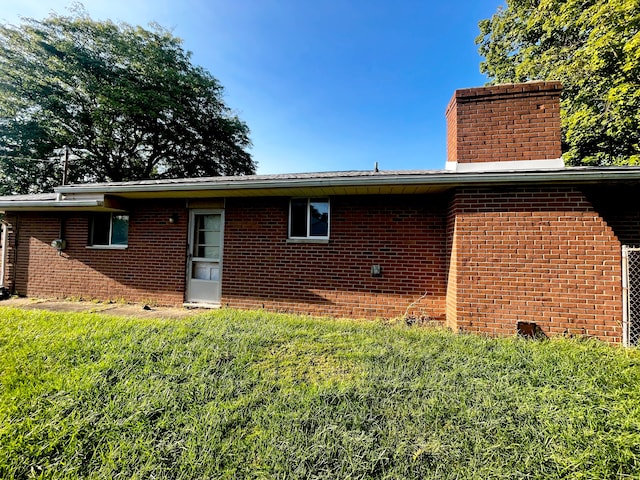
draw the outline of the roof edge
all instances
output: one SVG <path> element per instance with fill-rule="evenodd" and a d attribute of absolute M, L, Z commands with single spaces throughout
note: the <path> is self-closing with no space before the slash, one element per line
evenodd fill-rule
<path fill-rule="evenodd" d="M 556 169 L 486 171 L 456 172 L 443 170 L 423 173 L 391 173 L 379 172 L 378 174 L 359 177 L 350 176 L 293 178 L 287 177 L 249 180 L 246 176 L 239 181 L 233 179 L 239 177 L 213 177 L 221 179 L 213 181 L 194 180 L 175 183 L 170 182 L 107 184 L 92 184 L 57 187 L 55 192 L 65 194 L 96 193 L 111 194 L 131 192 L 202 191 L 246 190 L 272 188 L 339 186 L 408 185 L 425 184 L 454 186 L 458 185 L 504 183 L 537 183 L 547 181 L 573 183 L 583 181 L 606 180 L 640 180 L 640 168 L 629 167 L 611 168 L 576 167 Z"/>

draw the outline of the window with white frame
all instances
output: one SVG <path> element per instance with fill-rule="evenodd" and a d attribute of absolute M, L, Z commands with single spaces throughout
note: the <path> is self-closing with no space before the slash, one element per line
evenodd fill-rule
<path fill-rule="evenodd" d="M 328 198 L 295 198 L 290 200 L 289 221 L 289 238 L 296 239 L 329 239 L 329 225 L 330 211 Z"/>
<path fill-rule="evenodd" d="M 99 213 L 92 216 L 90 225 L 89 246 L 107 247 L 111 246 L 118 247 L 126 247 L 128 243 L 129 215 L 125 214 L 105 213 Z"/>

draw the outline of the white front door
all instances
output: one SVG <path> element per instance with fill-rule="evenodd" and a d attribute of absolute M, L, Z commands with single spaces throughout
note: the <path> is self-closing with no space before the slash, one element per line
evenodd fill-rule
<path fill-rule="evenodd" d="M 223 240 L 224 214 L 223 210 L 194 210 L 190 211 L 189 252 L 187 271 L 187 292 L 186 299 L 188 303 L 220 304 L 221 295 L 222 244 Z"/>

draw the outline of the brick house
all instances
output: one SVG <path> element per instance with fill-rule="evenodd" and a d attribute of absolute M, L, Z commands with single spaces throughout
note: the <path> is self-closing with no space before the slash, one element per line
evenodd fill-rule
<path fill-rule="evenodd" d="M 533 325 L 547 335 L 585 334 L 616 343 L 630 343 L 631 321 L 624 301 L 622 245 L 640 244 L 640 211 L 636 206 L 640 168 L 565 168 L 561 159 L 559 96 L 562 88 L 558 82 L 533 82 L 457 90 L 447 109 L 448 160 L 444 170 L 344 172 L 226 177 L 69 185 L 58 187 L 53 194 L 0 197 L 0 211 L 5 212 L 2 242 L 2 284 L 19 295 L 46 297 L 75 297 L 175 304 L 215 305 L 354 317 L 393 317 L 407 314 L 439 321 L 455 330 L 501 335 L 515 334 L 518 325 Z"/>

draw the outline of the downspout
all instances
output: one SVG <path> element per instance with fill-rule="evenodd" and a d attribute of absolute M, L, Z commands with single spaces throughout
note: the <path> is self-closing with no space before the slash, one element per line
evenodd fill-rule
<path fill-rule="evenodd" d="M 61 214 L 59 218 L 59 237 L 58 237 L 61 241 L 62 244 L 58 250 L 58 255 L 62 257 L 62 251 L 65 247 L 65 219 L 66 219 L 64 214 Z"/>
<path fill-rule="evenodd" d="M 9 289 L 11 293 L 16 293 L 16 284 L 18 256 L 19 228 L 20 216 L 16 214 L 15 223 L 13 229 L 13 274 L 11 280 L 11 288 Z"/>
<path fill-rule="evenodd" d="M 5 269 L 6 260 L 7 242 L 7 224 L 3 221 L 0 222 L 1 234 L 1 244 L 2 254 L 0 262 L 0 287 L 4 287 Z"/>

